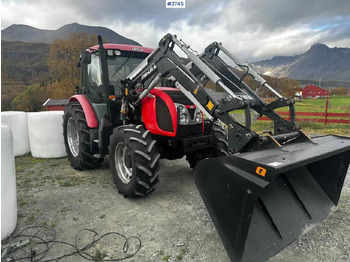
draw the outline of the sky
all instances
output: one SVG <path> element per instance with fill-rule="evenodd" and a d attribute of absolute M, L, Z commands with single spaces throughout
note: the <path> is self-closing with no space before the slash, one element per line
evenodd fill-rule
<path fill-rule="evenodd" d="M 167 33 L 175 34 L 197 51 L 202 52 L 206 46 L 215 41 L 220 42 L 235 55 L 246 61 L 255 61 L 281 55 L 293 55 L 300 54 L 308 50 L 312 44 L 323 43 L 331 47 L 350 47 L 350 0 L 234 0 L 230 1 L 222 0 L 215 1 L 203 0 L 186 0 L 186 8 L 178 9 L 166 8 L 166 0 L 74 0 L 61 0 L 57 1 L 39 0 L 1 0 L 1 30 L 13 24 L 24 24 L 43 29 L 57 29 L 63 25 L 75 22 L 86 25 L 107 27 L 124 36 L 132 39 L 148 47 L 155 47 L 160 39 Z"/>

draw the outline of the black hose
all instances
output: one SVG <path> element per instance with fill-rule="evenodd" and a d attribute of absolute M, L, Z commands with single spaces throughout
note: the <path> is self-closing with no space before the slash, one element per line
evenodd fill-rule
<path fill-rule="evenodd" d="M 21 239 L 28 238 L 30 242 L 28 246 L 24 246 L 20 248 L 8 250 L 8 252 L 2 259 L 13 262 L 14 261 L 57 262 L 64 258 L 72 256 L 78 255 L 87 260 L 94 261 L 121 261 L 133 257 L 140 249 L 142 245 L 140 238 L 133 236 L 129 237 L 117 232 L 109 232 L 104 234 L 99 237 L 97 232 L 90 229 L 81 229 L 76 235 L 75 240 L 75 244 L 73 244 L 63 241 L 56 240 L 56 231 L 53 227 L 37 226 L 27 227 L 15 235 L 2 242 L 2 247 L 10 242 L 15 243 Z M 122 257 L 113 259 L 100 259 L 93 256 L 86 251 L 107 236 L 114 235 L 122 238 L 124 241 L 122 248 L 122 252 L 127 255 Z M 92 240 L 82 248 L 79 247 L 79 234 L 84 231 L 90 232 L 94 233 Z M 60 256 L 43 260 L 49 253 L 52 247 L 58 244 L 60 244 L 64 246 L 63 250 L 64 254 Z M 130 240 L 136 240 L 135 246 L 136 250 L 128 255 L 127 253 L 130 248 Z M 38 229 L 34 234 L 26 233 L 24 232 L 31 229 Z M 69 252 L 66 251 L 69 246 L 74 250 Z M 52 234 L 52 236 L 45 240 L 46 236 Z M 39 236 L 39 233 L 44 234 L 45 237 Z M 39 247 L 43 245 L 45 248 Z M 24 257 L 22 253 L 26 254 Z"/>

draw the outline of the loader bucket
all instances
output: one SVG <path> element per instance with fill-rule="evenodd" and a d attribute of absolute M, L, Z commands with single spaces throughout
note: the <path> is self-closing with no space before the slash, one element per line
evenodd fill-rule
<path fill-rule="evenodd" d="M 322 136 L 306 142 L 290 143 L 280 148 L 275 148 L 243 153 L 225 157 L 207 159 L 198 163 L 195 169 L 195 183 L 207 208 L 231 261 L 265 261 L 295 240 L 314 225 L 327 217 L 337 205 L 350 161 L 350 138 L 335 136 Z"/>

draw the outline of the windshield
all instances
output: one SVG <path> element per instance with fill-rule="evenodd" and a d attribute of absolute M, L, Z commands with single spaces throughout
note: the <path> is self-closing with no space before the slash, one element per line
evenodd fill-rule
<path fill-rule="evenodd" d="M 108 68 L 109 78 L 112 85 L 119 80 L 123 80 L 146 58 L 148 54 L 144 53 L 130 52 L 122 52 L 124 53 L 120 56 L 114 56 L 108 57 Z"/>
<path fill-rule="evenodd" d="M 147 53 L 143 53 L 124 51 L 121 52 L 115 51 L 112 56 L 107 56 L 108 70 L 109 79 L 110 83 L 114 88 L 116 96 L 120 96 L 121 92 L 120 87 L 118 83 L 119 80 L 123 80 L 142 62 L 148 55 Z M 120 55 L 115 55 L 116 52 Z"/>

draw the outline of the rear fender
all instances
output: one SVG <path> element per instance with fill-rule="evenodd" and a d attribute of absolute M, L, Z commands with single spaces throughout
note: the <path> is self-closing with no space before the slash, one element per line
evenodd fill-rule
<path fill-rule="evenodd" d="M 91 104 L 88 100 L 85 95 L 74 95 L 69 99 L 69 103 L 70 102 L 78 101 L 82 107 L 86 118 L 88 127 L 93 128 L 98 128 L 98 121 L 94 112 L 93 108 Z"/>

